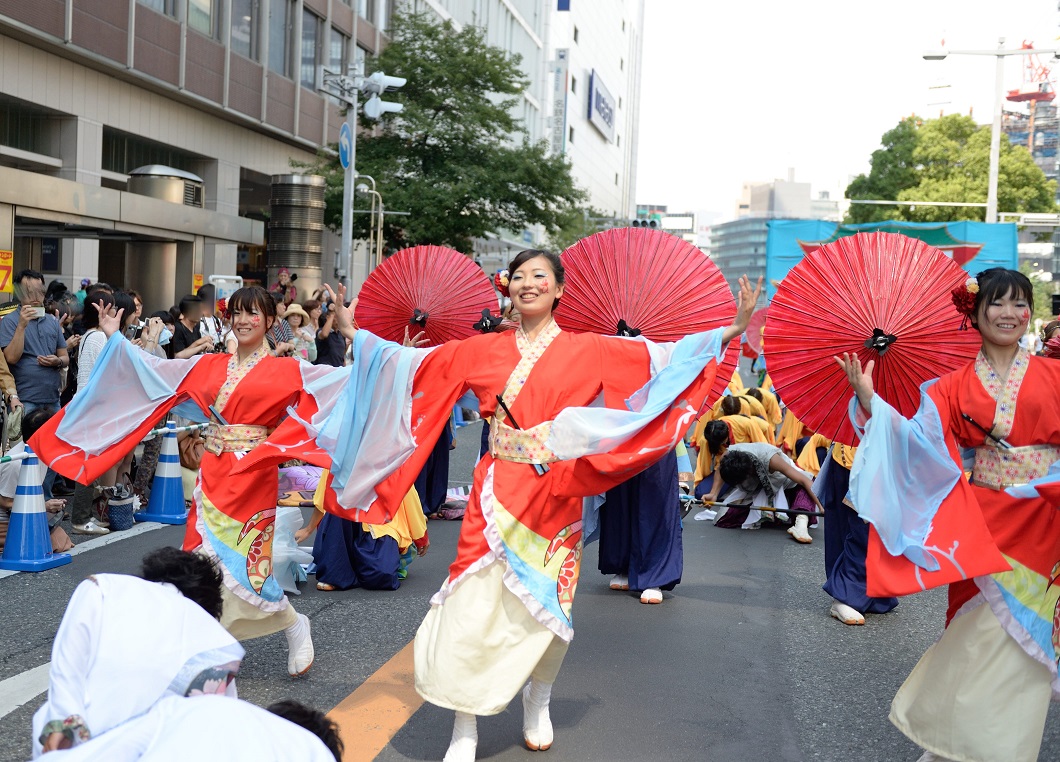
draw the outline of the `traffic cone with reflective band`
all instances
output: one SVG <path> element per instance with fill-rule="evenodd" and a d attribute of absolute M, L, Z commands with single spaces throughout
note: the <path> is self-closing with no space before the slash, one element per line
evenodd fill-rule
<path fill-rule="evenodd" d="M 138 522 L 149 521 L 171 524 L 186 524 L 188 513 L 185 507 L 184 495 L 175 424 L 169 421 L 166 426 L 167 430 L 163 435 L 163 440 L 150 495 L 146 510 L 136 513 L 135 518 Z"/>
<path fill-rule="evenodd" d="M 53 553 L 42 488 L 44 470 L 30 448 L 26 446 L 27 457 L 21 464 L 18 483 L 11 512 L 9 528 L 0 563 L 0 569 L 6 570 L 39 572 L 69 563 L 73 558 L 67 553 Z"/>

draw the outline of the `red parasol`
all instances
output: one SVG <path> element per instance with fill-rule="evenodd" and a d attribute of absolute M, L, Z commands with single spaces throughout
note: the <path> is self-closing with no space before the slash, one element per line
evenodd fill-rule
<path fill-rule="evenodd" d="M 976 355 L 981 342 L 977 331 L 960 329 L 962 317 L 953 307 L 950 292 L 965 282 L 969 275 L 940 250 L 915 239 L 892 233 L 860 233 L 822 246 L 790 271 L 778 287 L 770 306 L 763 341 L 770 375 L 789 410 L 810 429 L 849 446 L 857 443 L 848 416 L 848 404 L 852 394 L 845 376 L 832 357 L 845 353 L 857 353 L 863 362 L 876 360 L 873 376 L 875 390 L 904 416 L 911 417 L 920 405 L 919 385 L 965 365 Z"/>
<path fill-rule="evenodd" d="M 745 333 L 746 342 L 757 355 L 763 354 L 763 345 L 762 338 L 768 314 L 768 307 L 757 310 L 752 314 Z"/>
<path fill-rule="evenodd" d="M 675 341 L 689 334 L 730 325 L 737 311 L 729 286 L 715 264 L 691 243 L 661 231 L 639 228 L 614 228 L 587 237 L 565 251 L 562 256 L 566 274 L 564 295 L 555 313 L 556 322 L 565 330 L 615 335 L 627 329 L 630 335 L 642 335 L 653 341 Z M 739 347 L 731 347 L 718 371 L 716 381 L 708 402 L 713 403 L 730 381 L 739 356 Z"/>
<path fill-rule="evenodd" d="M 496 293 L 484 271 L 466 255 L 449 248 L 437 246 L 417 246 L 397 252 L 385 260 L 371 273 L 362 286 L 355 314 L 359 326 L 385 339 L 401 343 L 407 327 L 412 335 L 425 330 L 430 347 L 450 340 L 466 338 L 476 334 L 475 324 L 482 319 L 483 310 L 497 311 L 498 303 Z"/>

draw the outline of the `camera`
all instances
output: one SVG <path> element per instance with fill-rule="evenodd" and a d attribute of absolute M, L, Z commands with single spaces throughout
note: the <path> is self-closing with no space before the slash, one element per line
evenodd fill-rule
<path fill-rule="evenodd" d="M 132 340 L 139 339 L 142 335 L 143 329 L 143 325 L 129 325 L 124 330 L 124 334 L 127 339 Z"/>

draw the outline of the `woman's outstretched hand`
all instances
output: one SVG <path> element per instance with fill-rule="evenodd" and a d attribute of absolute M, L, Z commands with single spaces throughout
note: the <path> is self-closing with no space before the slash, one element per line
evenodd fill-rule
<path fill-rule="evenodd" d="M 759 277 L 756 286 L 752 288 L 749 280 L 746 275 L 739 277 L 738 311 L 732 325 L 725 329 L 722 339 L 724 343 L 740 336 L 746 329 L 762 291 L 763 278 Z"/>
<path fill-rule="evenodd" d="M 854 391 L 862 408 L 867 412 L 871 412 L 871 403 L 874 393 L 872 374 L 875 360 L 870 360 L 863 368 L 860 358 L 857 354 L 843 353 L 841 357 L 837 356 L 833 357 L 844 372 L 851 387 Z"/>
<path fill-rule="evenodd" d="M 404 334 L 403 345 L 405 347 L 419 348 L 427 345 L 431 342 L 426 336 L 426 331 L 420 331 L 414 336 L 410 337 L 410 330 L 408 326 L 406 326 Z"/>
<path fill-rule="evenodd" d="M 339 284 L 336 292 L 330 285 L 326 284 L 324 286 L 331 300 L 327 310 L 334 312 L 337 330 L 347 339 L 352 341 L 358 328 L 354 316 L 355 309 L 357 304 L 357 299 L 352 299 L 348 308 L 345 306 L 346 289 L 343 284 Z"/>
<path fill-rule="evenodd" d="M 97 311 L 99 315 L 98 327 L 105 335 L 108 338 L 116 332 L 120 330 L 121 324 L 121 320 L 124 310 L 119 310 L 115 311 L 113 306 L 105 307 L 102 302 L 91 303 Z"/>

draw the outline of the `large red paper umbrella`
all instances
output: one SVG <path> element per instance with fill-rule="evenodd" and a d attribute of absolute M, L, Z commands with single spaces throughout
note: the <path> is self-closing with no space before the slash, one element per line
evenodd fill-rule
<path fill-rule="evenodd" d="M 564 294 L 555 313 L 556 322 L 565 330 L 611 335 L 641 335 L 653 341 L 675 341 L 689 334 L 731 325 L 736 307 L 730 288 L 718 268 L 703 252 L 687 241 L 661 231 L 639 228 L 614 228 L 586 237 L 565 251 L 562 258 L 566 274 Z M 720 396 L 731 379 L 739 354 L 739 346 L 731 346 L 719 370 L 709 403 Z"/>
<path fill-rule="evenodd" d="M 768 314 L 768 307 L 757 310 L 752 314 L 745 332 L 745 336 L 746 342 L 757 355 L 763 354 L 763 345 L 762 338 Z"/>
<path fill-rule="evenodd" d="M 911 417 L 920 405 L 919 385 L 965 365 L 976 355 L 981 341 L 975 330 L 961 330 L 962 316 L 953 308 L 950 291 L 967 281 L 968 274 L 938 249 L 914 239 L 891 233 L 861 233 L 824 245 L 793 268 L 778 286 L 765 324 L 764 347 L 770 375 L 785 404 L 808 428 L 844 444 L 857 444 L 853 428 L 848 419 L 848 404 L 853 395 L 844 373 L 833 358 L 843 353 L 858 354 L 863 364 L 875 359 L 873 378 L 875 391 L 904 416 Z"/>
<path fill-rule="evenodd" d="M 482 319 L 483 310 L 496 311 L 498 303 L 495 291 L 484 271 L 467 256 L 447 247 L 427 245 L 409 248 L 393 254 L 371 273 L 362 286 L 355 314 L 359 326 L 385 339 L 401 343 L 407 327 L 411 335 L 424 331 L 431 347 L 450 340 L 466 338 L 476 334 L 475 323 Z"/>

